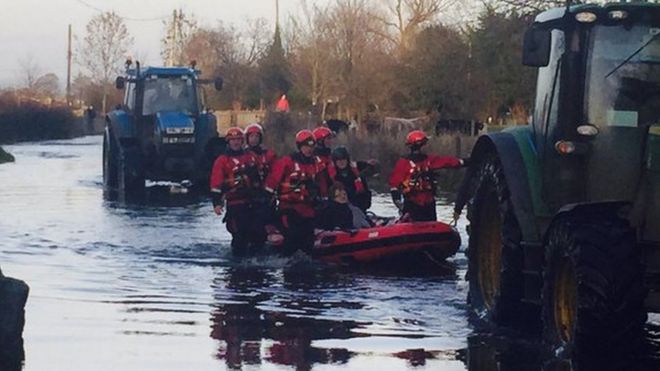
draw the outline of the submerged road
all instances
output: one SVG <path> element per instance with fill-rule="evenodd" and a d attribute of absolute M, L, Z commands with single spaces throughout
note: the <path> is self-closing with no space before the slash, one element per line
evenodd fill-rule
<path fill-rule="evenodd" d="M 230 237 L 208 201 L 161 198 L 143 205 L 123 205 L 103 200 L 101 166 L 101 137 L 88 137 L 72 140 L 14 145 L 7 148 L 17 158 L 14 164 L 0 165 L 0 264 L 5 275 L 23 279 L 32 287 L 26 310 L 24 371 L 55 370 L 211 370 L 234 369 L 257 370 L 485 370 L 508 369 L 567 370 L 565 362 L 535 358 L 512 338 L 477 335 L 467 315 L 464 248 L 443 267 L 433 272 L 381 272 L 349 271 L 308 261 L 270 257 L 235 260 L 229 254 Z M 380 215 L 392 215 L 396 212 L 385 197 L 376 197 L 373 210 Z M 437 207 L 440 219 L 450 220 L 451 207 L 441 202 Z M 466 242 L 464 221 L 458 226 Z"/>

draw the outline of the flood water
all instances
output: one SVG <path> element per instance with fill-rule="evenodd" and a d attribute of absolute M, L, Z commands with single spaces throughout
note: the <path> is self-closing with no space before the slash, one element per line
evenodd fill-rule
<path fill-rule="evenodd" d="M 24 371 L 57 370 L 214 370 L 233 369 L 256 370 L 515 370 L 567 370 L 571 366 L 528 356 L 521 358 L 514 338 L 476 335 L 468 315 L 464 249 L 435 272 L 420 274 L 412 269 L 395 273 L 345 270 L 295 258 L 262 257 L 243 260 L 233 259 L 229 252 L 230 236 L 208 202 L 165 198 L 132 207 L 103 200 L 100 137 L 87 137 L 73 140 L 23 144 L 5 147 L 16 157 L 16 163 L 0 166 L 0 264 L 5 275 L 25 280 L 31 288 L 26 310 Z M 376 197 L 373 210 L 380 215 L 395 215 L 386 197 Z M 450 219 L 451 206 L 438 205 L 440 219 Z M 458 226 L 466 242 L 464 220 Z M 513 361 L 503 363 L 501 354 L 508 354 Z"/>

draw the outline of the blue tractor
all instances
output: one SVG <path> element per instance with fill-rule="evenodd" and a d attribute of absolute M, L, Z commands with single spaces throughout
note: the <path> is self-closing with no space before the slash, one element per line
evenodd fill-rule
<path fill-rule="evenodd" d="M 196 189 L 202 190 L 208 187 L 208 180 L 213 160 L 224 149 L 224 140 L 218 137 L 215 116 L 204 108 L 201 85 L 212 83 L 217 91 L 222 89 L 222 78 L 210 81 L 200 79 L 198 70 L 193 67 L 146 67 L 141 69 L 139 62 L 131 69 L 132 62 L 126 61 L 126 75 L 116 78 L 116 88 L 125 90 L 123 103 L 107 114 L 103 145 L 103 180 L 106 193 L 109 197 L 123 199 L 137 197 L 144 194 L 146 180 L 157 182 L 175 182 L 194 185 Z"/>

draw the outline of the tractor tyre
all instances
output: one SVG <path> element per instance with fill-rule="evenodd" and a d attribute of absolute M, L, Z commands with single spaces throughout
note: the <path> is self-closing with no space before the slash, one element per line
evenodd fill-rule
<path fill-rule="evenodd" d="M 142 197 L 145 192 L 145 178 L 142 172 L 142 158 L 140 148 L 136 146 L 126 146 L 121 152 L 118 170 L 118 187 L 121 198 L 126 199 L 133 199 Z"/>
<path fill-rule="evenodd" d="M 523 289 L 523 278 L 522 274 L 523 258 L 521 247 L 521 231 L 510 200 L 510 193 L 499 158 L 494 153 L 484 156 L 477 165 L 472 187 L 473 193 L 468 204 L 469 242 L 467 251 L 468 259 L 468 270 L 467 275 L 469 282 L 468 302 L 480 319 L 488 324 L 507 325 L 518 325 L 521 318 Z"/>
<path fill-rule="evenodd" d="M 548 233 L 545 258 L 542 315 L 544 339 L 559 353 L 571 354 L 575 353 L 586 354 L 605 351 L 622 350 L 633 344 L 635 339 L 640 339 L 647 316 L 643 306 L 646 293 L 643 284 L 643 268 L 640 262 L 640 249 L 636 242 L 635 232 L 626 220 L 618 218 L 591 217 L 587 218 L 567 218 L 554 223 Z"/>
<path fill-rule="evenodd" d="M 103 180 L 104 190 L 109 191 L 116 191 L 118 183 L 118 158 L 117 147 L 108 130 L 106 129 L 104 134 L 103 143 Z"/>

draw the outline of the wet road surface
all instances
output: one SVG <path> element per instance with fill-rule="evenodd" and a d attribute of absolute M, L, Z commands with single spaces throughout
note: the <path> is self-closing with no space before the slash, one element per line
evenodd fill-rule
<path fill-rule="evenodd" d="M 26 358 L 23 370 L 215 370 L 230 369 L 261 370 L 492 370 L 503 369 L 568 370 L 566 362 L 554 362 L 535 355 L 535 347 L 517 344 L 514 336 L 477 335 L 468 316 L 465 275 L 466 263 L 463 249 L 444 266 L 422 274 L 412 269 L 395 272 L 348 271 L 298 258 L 261 257 L 243 260 L 233 259 L 229 253 L 230 237 L 208 201 L 167 198 L 132 206 L 103 201 L 100 137 L 7 146 L 17 163 L 0 166 L 0 264 L 5 274 L 24 280 L 32 287 L 26 310 L 25 345 Z M 385 197 L 376 197 L 372 210 L 386 216 L 396 213 Z M 438 205 L 440 219 L 450 219 L 451 206 Z M 466 242 L 464 221 L 458 226 Z"/>

